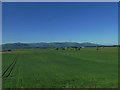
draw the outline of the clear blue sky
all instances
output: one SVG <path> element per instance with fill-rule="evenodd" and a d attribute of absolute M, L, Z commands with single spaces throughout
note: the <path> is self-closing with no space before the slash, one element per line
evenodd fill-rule
<path fill-rule="evenodd" d="M 81 2 L 77 3 L 72 2 L 70 3 L 62 3 L 56 2 L 58 3 L 52 2 L 46 3 L 40 2 L 34 3 L 36 2 L 27 3 L 23 2 L 19 3 L 14 3 L 10 2 L 12 3 L 3 3 L 3 8 L 2 6 L 3 11 L 2 16 L 3 14 L 3 29 L 2 33 L 3 37 L 3 43 L 10 43 L 21 42 L 29 43 L 50 42 L 90 42 L 102 44 L 117 44 L 118 42 L 118 4 L 114 2 L 95 3 L 91 2 L 85 3 Z"/>

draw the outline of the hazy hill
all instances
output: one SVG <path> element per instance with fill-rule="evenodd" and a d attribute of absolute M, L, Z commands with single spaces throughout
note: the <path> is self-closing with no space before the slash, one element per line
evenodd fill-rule
<path fill-rule="evenodd" d="M 3 44 L 2 47 L 3 49 L 7 49 L 18 48 L 44 48 L 57 47 L 80 47 L 93 46 L 101 46 L 99 44 L 89 43 L 83 43 L 69 42 L 55 42 L 51 43 L 13 43 Z"/>

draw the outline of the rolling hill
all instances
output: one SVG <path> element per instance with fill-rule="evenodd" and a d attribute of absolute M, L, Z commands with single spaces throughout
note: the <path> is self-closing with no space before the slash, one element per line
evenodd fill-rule
<path fill-rule="evenodd" d="M 59 47 L 81 47 L 94 46 L 101 46 L 99 44 L 89 43 L 90 42 L 83 43 L 69 42 L 53 42 L 51 43 L 12 43 L 2 44 L 2 48 L 5 49 L 13 49 L 17 48 L 15 49 L 20 48 L 46 48 Z"/>

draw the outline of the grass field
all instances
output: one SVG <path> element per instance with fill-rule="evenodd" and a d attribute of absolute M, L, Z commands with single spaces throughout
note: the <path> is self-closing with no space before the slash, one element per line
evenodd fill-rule
<path fill-rule="evenodd" d="M 91 48 L 87 47 L 89 48 L 83 48 L 79 51 L 80 50 L 55 50 L 54 48 L 50 49 L 14 49 L 10 52 L 3 52 L 3 67 L 2 71 L 3 79 L 2 77 L 3 84 L 3 88 L 117 88 L 118 86 L 118 49 L 115 47 L 109 47 L 101 48 L 101 49 L 97 51 L 96 48 L 92 47 Z"/>

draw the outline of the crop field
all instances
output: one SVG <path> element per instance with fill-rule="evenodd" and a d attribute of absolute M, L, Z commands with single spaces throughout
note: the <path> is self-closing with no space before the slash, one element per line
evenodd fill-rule
<path fill-rule="evenodd" d="M 117 88 L 118 86 L 118 51 L 117 47 L 107 47 L 101 48 L 97 51 L 95 47 L 85 47 L 87 48 L 82 48 L 79 50 L 57 50 L 54 48 L 42 49 L 38 48 L 30 49 L 12 49 L 12 51 L 8 52 L 3 52 L 2 55 L 2 82 L 3 88 Z"/>

